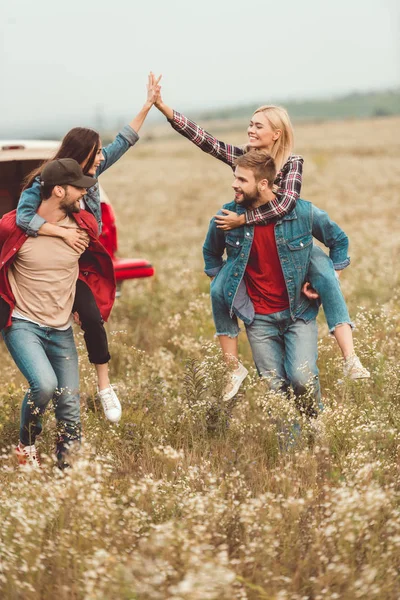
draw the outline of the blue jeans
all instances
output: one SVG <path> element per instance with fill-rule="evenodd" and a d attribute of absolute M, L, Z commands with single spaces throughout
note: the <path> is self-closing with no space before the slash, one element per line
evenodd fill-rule
<path fill-rule="evenodd" d="M 238 325 L 238 321 L 236 315 L 231 318 L 229 310 L 225 300 L 224 292 L 224 288 L 226 284 L 226 277 L 227 269 L 222 268 L 217 275 L 211 282 L 210 291 L 212 310 L 217 336 L 224 335 L 234 338 L 238 336 L 240 329 Z"/>
<path fill-rule="evenodd" d="M 353 327 L 347 308 L 346 302 L 341 291 L 339 280 L 337 279 L 331 259 L 317 246 L 313 246 L 308 270 L 307 277 L 313 287 L 319 294 L 330 332 L 332 333 L 338 325 L 346 323 Z M 216 329 L 216 335 L 226 335 L 230 337 L 237 337 L 240 331 L 236 317 L 231 319 L 224 295 L 224 288 L 226 284 L 225 270 L 224 266 L 212 282 L 210 291 L 213 317 Z"/>
<path fill-rule="evenodd" d="M 310 387 L 315 403 L 320 406 L 320 394 L 319 373 L 317 365 L 318 350 L 317 345 L 318 333 L 317 324 L 315 318 L 308 322 L 298 319 L 292 322 L 289 309 L 268 315 L 256 314 L 253 324 L 245 326 L 256 367 L 260 376 L 268 378 L 270 387 L 277 391 L 286 392 L 291 385 L 296 396 L 300 396 L 306 393 Z"/>
<path fill-rule="evenodd" d="M 332 261 L 319 246 L 313 246 L 307 277 L 314 289 L 318 292 L 323 308 L 325 316 L 331 334 L 338 325 L 347 323 L 353 328 L 353 324 L 350 318 L 345 300 L 341 290 L 340 283 L 336 276 Z"/>
<path fill-rule="evenodd" d="M 81 439 L 78 357 L 71 327 L 65 331 L 61 331 L 48 327 L 42 327 L 26 321 L 13 319 L 12 325 L 3 330 L 2 334 L 6 345 L 17 366 L 28 382 L 29 389 L 24 398 L 21 410 L 20 433 L 20 442 L 25 445 L 32 445 L 42 430 L 41 418 L 50 400 L 54 399 L 55 413 L 57 424 L 57 456 L 60 461 L 69 444 Z"/>

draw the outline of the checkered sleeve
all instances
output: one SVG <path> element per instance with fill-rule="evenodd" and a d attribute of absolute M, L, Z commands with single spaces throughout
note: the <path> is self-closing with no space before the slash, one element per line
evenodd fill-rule
<path fill-rule="evenodd" d="M 233 167 L 235 159 L 244 153 L 244 148 L 231 145 L 218 140 L 194 122 L 175 110 L 173 113 L 173 119 L 169 121 L 173 129 L 188 139 L 205 152 Z"/>
<path fill-rule="evenodd" d="M 246 222 L 251 225 L 266 224 L 272 220 L 283 217 L 293 210 L 300 195 L 302 180 L 303 158 L 300 156 L 290 156 L 275 180 L 275 191 L 276 199 L 267 203 L 267 204 L 250 211 L 246 211 Z"/>

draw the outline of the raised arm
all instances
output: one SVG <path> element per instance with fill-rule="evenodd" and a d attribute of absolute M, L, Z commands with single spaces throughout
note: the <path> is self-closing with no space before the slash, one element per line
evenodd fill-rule
<path fill-rule="evenodd" d="M 194 122 L 165 104 L 160 93 L 155 102 L 156 107 L 165 115 L 173 129 L 188 139 L 203 151 L 218 159 L 232 167 L 236 158 L 243 154 L 244 150 L 242 147 L 234 146 L 221 141 L 217 139 Z"/>
<path fill-rule="evenodd" d="M 277 188 L 275 191 L 276 199 L 256 209 L 246 212 L 246 222 L 251 225 L 266 224 L 272 220 L 280 218 L 291 212 L 300 196 L 302 182 L 303 158 L 300 156 L 291 156 L 282 168 L 281 175 L 278 180 Z"/>

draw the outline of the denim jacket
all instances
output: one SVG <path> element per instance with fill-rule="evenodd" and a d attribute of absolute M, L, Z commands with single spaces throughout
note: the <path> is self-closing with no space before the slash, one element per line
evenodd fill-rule
<path fill-rule="evenodd" d="M 17 225 L 25 231 L 27 235 L 36 237 L 40 228 L 46 221 L 36 213 L 41 203 L 40 190 L 40 180 L 38 176 L 30 187 L 22 192 L 17 209 Z M 127 124 L 116 137 L 114 141 L 103 149 L 104 159 L 99 166 L 94 177 L 97 177 L 121 158 L 126 151 L 138 141 L 139 135 Z M 100 197 L 99 185 L 98 182 L 86 191 L 88 192 L 83 198 L 87 210 L 93 214 L 97 221 L 100 235 L 102 228 Z"/>
<path fill-rule="evenodd" d="M 313 247 L 313 237 L 322 242 L 329 248 L 329 255 L 336 270 L 341 270 L 348 266 L 350 260 L 347 255 L 348 247 L 348 238 L 338 225 L 331 220 L 326 212 L 321 210 L 304 200 L 298 200 L 295 209 L 275 223 L 275 238 L 279 257 L 288 293 L 291 318 L 295 320 L 300 317 L 307 321 L 315 317 L 318 312 L 319 303 L 314 300 L 310 300 L 300 291 L 305 281 L 310 262 L 311 251 Z M 246 324 L 250 324 L 254 317 L 254 309 L 247 294 L 243 280 L 253 240 L 254 226 L 248 225 L 226 232 L 216 228 L 214 217 L 210 223 L 208 233 L 203 246 L 203 253 L 205 264 L 205 273 L 213 278 L 224 268 L 224 295 L 231 317 L 234 311 Z M 223 208 L 243 214 L 244 208 L 232 201 Z M 226 250 L 226 260 L 222 259 Z"/>

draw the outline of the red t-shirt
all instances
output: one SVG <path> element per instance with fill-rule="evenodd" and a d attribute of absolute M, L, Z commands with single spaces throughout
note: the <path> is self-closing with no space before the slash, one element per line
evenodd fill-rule
<path fill-rule="evenodd" d="M 274 229 L 276 224 L 272 223 L 267 225 L 254 227 L 254 237 L 244 277 L 247 291 L 254 306 L 255 312 L 259 314 L 270 314 L 285 310 L 289 307 L 289 300 L 283 273 L 276 245 Z"/>

